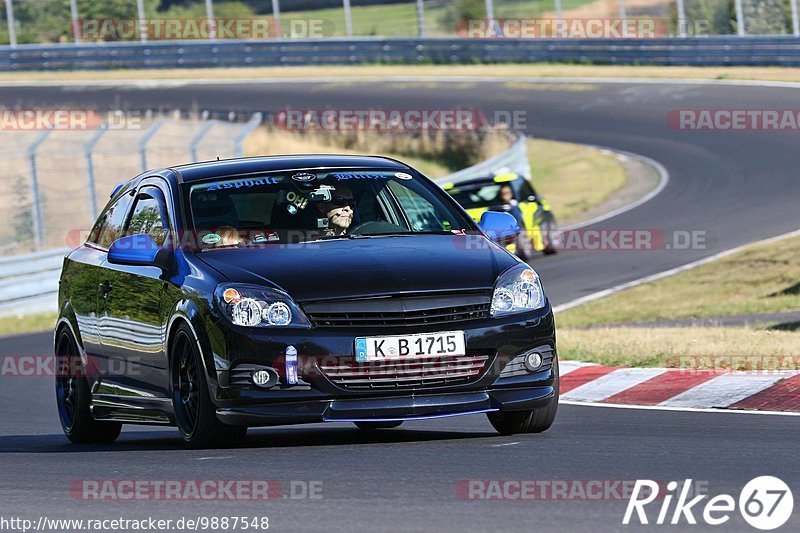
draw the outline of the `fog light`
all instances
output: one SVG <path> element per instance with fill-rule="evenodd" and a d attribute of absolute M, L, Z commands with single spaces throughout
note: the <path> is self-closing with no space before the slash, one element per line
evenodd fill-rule
<path fill-rule="evenodd" d="M 278 378 L 277 373 L 264 369 L 253 371 L 251 378 L 254 384 L 259 387 L 264 388 L 269 388 L 277 384 Z"/>
<path fill-rule="evenodd" d="M 531 352 L 524 357 L 524 365 L 527 370 L 531 372 L 538 371 L 542 365 L 543 359 L 541 354 L 537 352 Z"/>

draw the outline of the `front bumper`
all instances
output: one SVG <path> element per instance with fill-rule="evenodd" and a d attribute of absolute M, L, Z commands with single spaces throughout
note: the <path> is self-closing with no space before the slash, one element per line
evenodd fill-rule
<path fill-rule="evenodd" d="M 217 416 L 223 422 L 231 425 L 262 426 L 322 422 L 395 421 L 425 419 L 508 410 L 528 410 L 546 406 L 556 400 L 553 386 L 520 389 L 500 389 L 462 393 L 409 395 L 396 397 L 376 397 L 353 399 L 336 399 L 300 402 L 276 403 L 266 405 L 217 409 Z"/>
<path fill-rule="evenodd" d="M 219 420 L 234 425 L 260 426 L 328 421 L 377 421 L 428 418 L 504 410 L 526 410 L 545 406 L 554 400 L 554 383 L 557 378 L 552 364 L 536 372 L 501 376 L 508 363 L 527 351 L 544 346 L 550 347 L 556 364 L 554 322 L 550 305 L 538 311 L 497 319 L 476 320 L 454 324 L 445 329 L 465 331 L 467 355 L 485 354 L 488 358 L 483 372 L 466 382 L 369 390 L 355 390 L 345 387 L 329 378 L 316 362 L 340 358 L 344 361 L 354 356 L 354 338 L 358 336 L 406 334 L 412 332 L 397 328 L 375 331 L 327 328 L 323 329 L 272 331 L 228 327 L 216 338 L 225 340 L 213 345 L 214 371 L 209 373 L 209 383 Z M 285 368 L 285 351 L 288 346 L 295 346 L 299 357 L 300 385 L 287 385 L 282 378 L 280 385 L 264 389 L 235 380 L 236 368 L 245 365 L 265 365 L 280 371 Z M 416 329 L 413 333 L 443 331 L 442 326 Z"/>

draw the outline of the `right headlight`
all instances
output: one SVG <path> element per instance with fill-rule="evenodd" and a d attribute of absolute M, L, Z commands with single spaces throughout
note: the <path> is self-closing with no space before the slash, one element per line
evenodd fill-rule
<path fill-rule="evenodd" d="M 509 269 L 499 276 L 495 284 L 491 305 L 491 316 L 496 317 L 539 309 L 545 306 L 546 301 L 543 289 L 538 275 L 531 267 L 524 263 L 520 263 Z"/>

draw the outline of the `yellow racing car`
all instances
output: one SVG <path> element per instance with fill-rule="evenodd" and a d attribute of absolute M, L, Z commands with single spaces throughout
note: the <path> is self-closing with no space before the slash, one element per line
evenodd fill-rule
<path fill-rule="evenodd" d="M 455 184 L 447 182 L 441 186 L 476 220 L 480 220 L 482 214 L 488 210 L 508 212 L 517 218 L 522 231 L 514 243 L 508 244 L 508 249 L 524 260 L 528 260 L 534 253 L 540 251 L 547 255 L 557 253 L 556 238 L 557 225 L 548 201 L 538 195 L 530 182 L 523 176 L 514 172 L 504 172 L 491 176 L 472 179 Z"/>

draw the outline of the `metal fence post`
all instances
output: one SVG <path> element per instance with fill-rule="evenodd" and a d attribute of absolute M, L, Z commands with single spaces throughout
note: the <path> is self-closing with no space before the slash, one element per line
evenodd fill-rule
<path fill-rule="evenodd" d="M 282 34 L 281 25 L 281 4 L 280 0 L 272 0 L 272 20 L 275 27 L 275 38 L 280 39 Z M 310 37 L 308 34 L 306 37 Z"/>
<path fill-rule="evenodd" d="M 423 0 L 416 0 L 416 12 L 418 32 L 418 38 L 425 38 L 425 20 L 424 5 Z"/>
<path fill-rule="evenodd" d="M 214 15 L 213 4 L 213 0 L 205 0 L 206 16 L 209 22 L 209 39 L 213 40 L 217 38 L 217 34 L 216 21 Z"/>
<path fill-rule="evenodd" d="M 145 14 L 143 0 L 137 0 L 137 10 L 139 21 L 140 42 L 147 42 L 148 38 L 148 26 L 147 21 L 145 18 Z"/>
<path fill-rule="evenodd" d="M 191 160 L 193 162 L 198 162 L 197 148 L 199 144 L 205 136 L 216 123 L 216 120 L 207 120 L 198 133 L 192 138 L 189 145 Z"/>
<path fill-rule="evenodd" d="M 800 19 L 798 15 L 798 0 L 791 0 L 791 10 L 792 16 L 793 36 L 800 36 Z"/>
<path fill-rule="evenodd" d="M 680 37 L 685 39 L 687 35 L 686 20 L 685 11 L 684 0 L 677 0 L 678 31 Z"/>
<path fill-rule="evenodd" d="M 620 17 L 622 24 L 622 38 L 628 37 L 627 18 L 627 12 L 626 7 L 625 0 L 619 0 L 620 4 Z"/>
<path fill-rule="evenodd" d="M 32 212 L 34 241 L 36 249 L 41 249 L 44 241 L 44 225 L 37 171 L 36 154 L 39 146 L 47 139 L 52 131 L 48 129 L 39 134 L 35 140 L 29 146 L 27 152 L 29 161 L 30 179 L 30 185 L 32 200 Z"/>
<path fill-rule="evenodd" d="M 80 43 L 82 38 L 80 23 L 77 4 L 77 0 L 70 0 L 70 10 L 75 43 Z"/>
<path fill-rule="evenodd" d="M 14 48 L 17 44 L 14 12 L 13 9 L 13 0 L 5 0 L 6 12 L 10 45 Z"/>
<path fill-rule="evenodd" d="M 87 142 L 84 148 L 84 152 L 87 165 L 87 185 L 89 202 L 90 218 L 90 223 L 93 223 L 98 214 L 96 190 L 96 183 L 93 162 L 93 152 L 96 145 L 102 136 L 106 133 L 108 126 L 104 122 Z"/>
<path fill-rule="evenodd" d="M 343 0 L 344 15 L 345 21 L 345 29 L 347 37 L 352 37 L 353 35 L 350 0 Z"/>
<path fill-rule="evenodd" d="M 485 2 L 486 18 L 491 22 L 494 18 L 493 0 L 485 0 Z"/>
<path fill-rule="evenodd" d="M 139 142 L 139 149 L 142 172 L 148 170 L 147 159 L 147 145 L 151 139 L 164 124 L 164 120 L 156 120 L 142 136 Z"/>
<path fill-rule="evenodd" d="M 737 25 L 737 34 L 740 36 L 744 36 L 746 35 L 742 0 L 735 0 L 735 5 Z"/>
<path fill-rule="evenodd" d="M 563 18 L 562 0 L 555 0 L 555 4 L 556 18 L 560 20 L 561 19 Z"/>
<path fill-rule="evenodd" d="M 242 130 L 237 136 L 235 140 L 234 153 L 235 151 L 235 157 L 244 157 L 244 149 L 243 144 L 247 137 L 261 124 L 263 117 L 262 113 L 259 112 L 254 114 L 251 118 L 245 125 Z"/>

